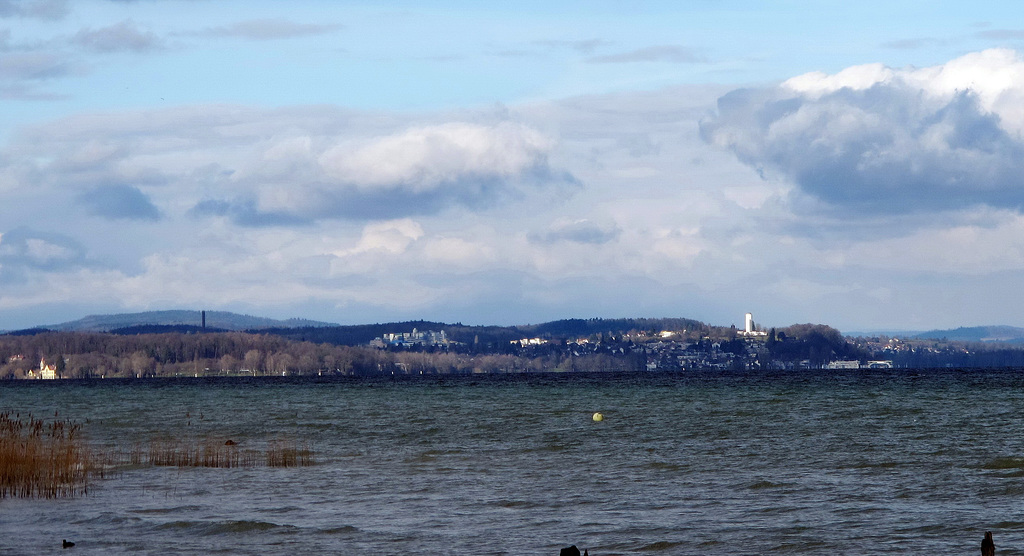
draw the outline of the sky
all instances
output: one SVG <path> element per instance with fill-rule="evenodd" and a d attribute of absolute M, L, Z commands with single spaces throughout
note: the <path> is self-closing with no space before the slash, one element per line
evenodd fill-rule
<path fill-rule="evenodd" d="M 75 320 L 86 315 L 172 309 L 223 310 L 275 318 L 306 318 L 347 325 L 420 319 L 486 325 L 532 324 L 565 318 L 682 317 L 741 327 L 746 311 L 762 326 L 826 323 L 844 332 L 929 329 L 1002 324 L 1024 327 L 1024 10 L 1007 1 L 861 0 L 519 1 L 472 1 L 0 0 L 0 331 Z"/>

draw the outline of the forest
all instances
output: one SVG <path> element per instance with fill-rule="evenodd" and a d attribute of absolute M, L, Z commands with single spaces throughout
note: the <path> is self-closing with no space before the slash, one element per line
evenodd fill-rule
<path fill-rule="evenodd" d="M 633 359 L 598 353 L 570 357 L 556 351 L 526 357 L 503 353 L 457 353 L 436 349 L 387 351 L 363 346 L 350 346 L 295 340 L 265 333 L 261 334 L 238 332 L 187 333 L 175 332 L 129 335 L 77 332 L 43 332 L 36 334 L 0 335 L 0 379 L 30 378 L 39 370 L 41 362 L 55 366 L 58 378 L 95 378 L 177 376 L 208 376 L 326 374 L 338 375 L 531 372 L 585 369 L 597 371 L 637 370 L 639 364 Z"/>

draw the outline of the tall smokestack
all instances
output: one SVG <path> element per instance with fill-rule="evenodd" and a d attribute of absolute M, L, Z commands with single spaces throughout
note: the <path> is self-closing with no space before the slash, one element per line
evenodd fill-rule
<path fill-rule="evenodd" d="M 202 329 L 204 329 L 205 331 L 206 325 L 206 313 L 204 309 L 202 312 L 201 310 L 202 322 Z"/>

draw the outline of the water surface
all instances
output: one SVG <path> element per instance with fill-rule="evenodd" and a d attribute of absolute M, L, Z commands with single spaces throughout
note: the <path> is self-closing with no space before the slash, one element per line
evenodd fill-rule
<path fill-rule="evenodd" d="M 595 374 L 388 378 L 0 382 L 0 409 L 78 420 L 95 446 L 117 448 L 168 437 L 229 439 L 257 449 L 278 438 L 312 445 L 317 465 L 303 468 L 203 468 L 127 467 L 91 485 L 87 496 L 57 500 L 0 499 L 0 554 L 43 554 L 59 551 L 62 538 L 76 541 L 75 553 L 115 554 L 557 554 L 560 548 L 574 543 L 594 556 L 638 554 L 872 554 L 894 551 L 916 554 L 975 554 L 985 530 L 993 530 L 999 554 L 1024 554 L 1024 373 L 1017 371 L 923 371 L 893 370 L 784 373 Z M 595 410 L 604 413 L 604 422 L 592 421 Z"/>

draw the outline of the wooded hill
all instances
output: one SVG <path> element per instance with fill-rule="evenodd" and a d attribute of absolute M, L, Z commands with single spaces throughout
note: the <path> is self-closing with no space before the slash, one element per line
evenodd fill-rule
<path fill-rule="evenodd" d="M 137 325 L 105 332 L 66 332 L 32 329 L 0 335 L 0 378 L 26 378 L 39 369 L 41 359 L 57 367 L 57 375 L 66 378 L 215 375 L 246 374 L 268 375 L 332 373 L 347 374 L 518 372 L 583 369 L 602 371 L 638 370 L 643 365 L 636 357 L 626 357 L 624 347 L 613 356 L 611 348 L 573 356 L 564 352 L 566 339 L 590 336 L 606 338 L 609 343 L 625 334 L 650 332 L 653 336 L 667 327 L 687 326 L 696 335 L 713 329 L 689 319 L 574 319 L 521 327 L 471 326 L 423 321 L 352 326 L 268 328 L 243 332 L 231 332 L 188 325 Z M 405 333 L 414 330 L 444 330 L 450 339 L 459 343 L 450 349 L 429 348 L 412 351 L 383 351 L 366 346 L 370 340 L 388 333 Z M 538 336 L 553 340 L 552 348 L 523 356 L 517 353 L 511 341 Z"/>

